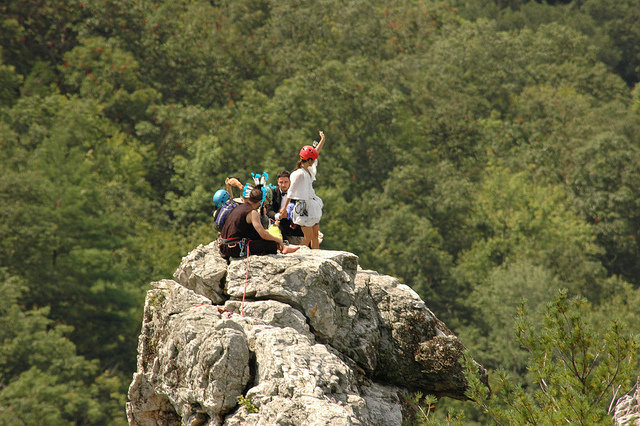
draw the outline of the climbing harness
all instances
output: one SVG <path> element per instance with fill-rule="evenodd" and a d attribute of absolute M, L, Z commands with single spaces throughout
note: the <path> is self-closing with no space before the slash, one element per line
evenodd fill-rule
<path fill-rule="evenodd" d="M 295 200 L 295 206 L 294 208 L 296 213 L 300 216 L 308 216 L 308 214 L 307 205 L 305 200 Z"/>
<path fill-rule="evenodd" d="M 237 238 L 224 239 L 226 238 L 219 237 L 219 247 L 224 245 L 230 248 L 234 248 L 239 245 L 240 251 L 239 257 L 244 257 L 246 252 L 245 253 L 245 249 L 249 241 L 251 241 L 246 238 L 241 239 Z"/>

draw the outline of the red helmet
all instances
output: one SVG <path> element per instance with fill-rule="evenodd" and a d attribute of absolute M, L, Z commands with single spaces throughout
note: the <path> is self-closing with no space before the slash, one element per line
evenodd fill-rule
<path fill-rule="evenodd" d="M 299 155 L 302 160 L 315 159 L 313 160 L 318 159 L 318 151 L 313 147 L 308 145 L 303 147 L 300 151 Z"/>

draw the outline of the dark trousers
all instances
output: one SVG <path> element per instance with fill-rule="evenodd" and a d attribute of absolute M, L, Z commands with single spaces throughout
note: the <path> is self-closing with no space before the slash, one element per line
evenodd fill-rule
<path fill-rule="evenodd" d="M 258 240 L 250 240 L 248 243 L 248 255 L 257 255 L 276 254 L 278 246 L 276 242 L 267 240 L 260 239 Z M 232 243 L 234 244 L 224 244 L 220 245 L 220 251 L 223 258 L 227 259 L 230 257 L 240 257 L 241 248 L 240 244 Z"/>
<path fill-rule="evenodd" d="M 279 224 L 279 228 L 281 232 L 284 237 L 289 236 L 298 236 L 303 237 L 304 235 L 300 226 L 294 224 L 288 219 L 281 219 Z"/>

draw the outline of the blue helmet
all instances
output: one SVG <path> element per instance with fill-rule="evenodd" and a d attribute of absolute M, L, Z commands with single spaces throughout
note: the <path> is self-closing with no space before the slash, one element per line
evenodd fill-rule
<path fill-rule="evenodd" d="M 223 189 L 219 189 L 214 195 L 213 197 L 213 201 L 216 207 L 220 207 L 231 198 L 227 191 Z"/>

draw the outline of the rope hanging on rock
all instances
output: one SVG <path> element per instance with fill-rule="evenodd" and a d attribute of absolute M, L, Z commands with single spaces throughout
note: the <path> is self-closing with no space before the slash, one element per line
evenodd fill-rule
<path fill-rule="evenodd" d="M 244 287 L 242 300 L 241 309 L 241 316 L 243 316 L 245 300 L 247 284 L 248 280 L 249 272 L 249 257 L 250 253 L 249 248 L 249 241 L 247 241 L 246 246 L 247 253 L 246 274 Z"/>

